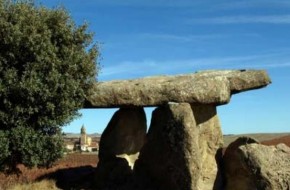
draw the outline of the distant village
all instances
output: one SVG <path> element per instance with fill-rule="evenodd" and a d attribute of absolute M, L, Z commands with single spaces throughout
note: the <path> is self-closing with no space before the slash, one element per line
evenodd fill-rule
<path fill-rule="evenodd" d="M 99 149 L 100 136 L 99 135 L 93 136 L 87 135 L 85 126 L 83 124 L 80 130 L 80 135 L 68 136 L 65 135 L 64 138 L 65 145 L 66 151 L 67 153 L 78 152 L 86 152 L 97 153 Z"/>

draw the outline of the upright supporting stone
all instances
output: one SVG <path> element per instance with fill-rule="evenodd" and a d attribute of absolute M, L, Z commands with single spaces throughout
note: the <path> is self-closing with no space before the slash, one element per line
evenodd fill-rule
<path fill-rule="evenodd" d="M 135 171 L 137 176 L 145 183 L 153 189 L 182 190 L 210 190 L 215 189 L 214 186 L 217 174 L 217 165 L 215 160 L 216 152 L 222 145 L 222 138 L 219 123 L 216 114 L 215 107 L 206 105 L 202 106 L 191 106 L 185 102 L 178 104 L 171 104 L 164 106 L 158 107 L 153 113 L 151 124 L 147 138 L 147 142 L 142 149 L 138 160 L 135 165 Z"/>
<path fill-rule="evenodd" d="M 200 190 L 207 190 L 220 189 L 222 186 L 222 176 L 218 170 L 219 168 L 218 164 L 222 158 L 222 154 L 221 149 L 223 145 L 223 137 L 218 116 L 217 114 L 216 107 L 212 105 L 192 105 L 192 108 L 197 127 L 199 130 L 199 136 L 198 134 L 199 142 L 200 158 L 201 158 L 200 162 L 201 170 L 199 179 L 198 186 Z"/>
<path fill-rule="evenodd" d="M 143 108 L 137 107 L 132 107 L 130 108 L 121 108 L 115 113 L 102 135 L 100 140 L 99 161 L 97 168 L 96 175 L 96 184 L 98 189 L 107 188 L 115 188 L 111 186 L 113 185 L 117 186 L 126 183 L 127 178 L 132 174 L 132 169 L 135 161 L 138 157 L 140 150 L 144 144 L 146 137 L 146 116 Z"/>

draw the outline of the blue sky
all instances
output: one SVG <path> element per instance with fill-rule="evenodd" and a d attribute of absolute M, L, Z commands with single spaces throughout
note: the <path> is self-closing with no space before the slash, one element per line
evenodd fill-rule
<path fill-rule="evenodd" d="M 223 132 L 227 134 L 266 132 L 290 132 L 290 37 L 290 0 L 284 0 L 202 0 L 89 0 L 85 1 L 77 0 L 38 0 L 43 6 L 54 7 L 61 4 L 66 8 L 77 23 L 88 22 L 90 26 L 89 30 L 95 33 L 95 41 L 100 43 L 102 56 L 101 63 L 102 69 L 98 77 L 98 81 L 104 81 L 118 79 L 129 79 L 153 75 L 177 74 L 192 73 L 199 70 L 216 69 L 264 69 L 268 71 L 273 83 L 266 88 L 234 95 L 230 103 L 226 105 L 217 107 Z M 101 133 L 106 126 L 116 109 L 98 109 L 93 110 L 81 110 L 83 116 L 64 128 L 64 132 L 79 132 L 81 125 L 85 125 L 89 133 Z M 149 125 L 151 109 L 146 109 Z"/>

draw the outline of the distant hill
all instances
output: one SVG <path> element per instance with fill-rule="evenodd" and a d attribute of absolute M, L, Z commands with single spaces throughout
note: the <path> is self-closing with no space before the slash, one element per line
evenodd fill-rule
<path fill-rule="evenodd" d="M 231 135 L 224 135 L 224 146 L 228 146 L 231 142 L 235 141 L 238 137 L 247 136 L 247 137 L 251 137 L 259 141 L 260 142 L 267 141 L 271 141 L 275 139 L 280 139 L 281 137 L 290 136 L 290 133 L 258 133 L 256 134 L 247 134 Z"/>
<path fill-rule="evenodd" d="M 78 133 L 65 133 L 65 137 L 68 138 L 79 138 L 80 136 L 80 134 Z M 86 134 L 90 137 L 99 137 L 102 135 L 98 133 L 93 133 L 91 134 Z"/>

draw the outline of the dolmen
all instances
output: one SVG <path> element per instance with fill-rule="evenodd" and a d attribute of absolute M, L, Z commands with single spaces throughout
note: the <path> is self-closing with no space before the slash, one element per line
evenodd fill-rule
<path fill-rule="evenodd" d="M 96 189 L 103 189 L 189 190 L 202 190 L 225 189 L 225 179 L 220 165 L 222 157 L 223 137 L 216 107 L 229 103 L 232 95 L 245 91 L 264 87 L 272 82 L 265 70 L 212 70 L 183 75 L 149 77 L 132 80 L 120 80 L 96 83 L 87 98 L 84 108 L 119 108 L 112 118 L 101 136 L 99 154 L 99 162 L 96 170 Z M 151 124 L 147 133 L 146 118 L 144 107 L 156 107 L 152 114 Z"/>

